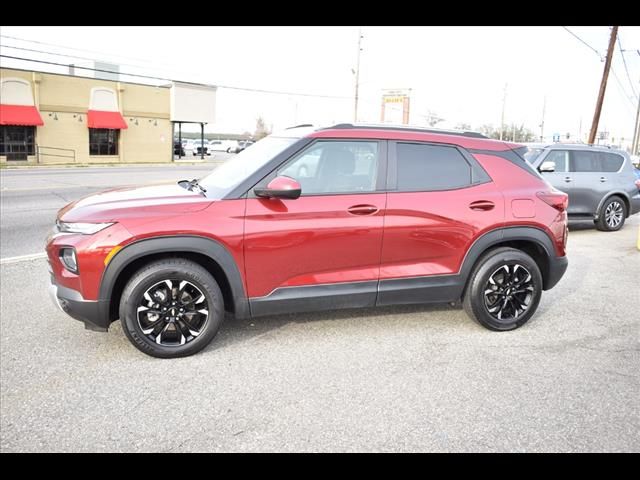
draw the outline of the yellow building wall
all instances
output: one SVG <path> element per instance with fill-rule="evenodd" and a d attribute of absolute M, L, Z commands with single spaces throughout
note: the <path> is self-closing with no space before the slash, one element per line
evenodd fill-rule
<path fill-rule="evenodd" d="M 172 125 L 170 121 L 170 88 L 165 88 L 95 79 L 0 68 L 0 76 L 23 78 L 31 82 L 34 98 L 44 122 L 43 127 L 37 127 L 36 142 L 40 150 L 39 158 L 30 156 L 27 163 L 53 164 L 58 163 L 125 163 L 172 162 Z M 114 156 L 89 156 L 89 130 L 87 124 L 87 111 L 89 107 L 91 88 L 99 86 L 110 88 L 118 92 L 118 103 L 128 128 L 120 131 L 119 155 Z M 6 157 L 0 156 L 0 163 L 6 163 Z M 9 162 L 16 165 L 24 162 Z"/>

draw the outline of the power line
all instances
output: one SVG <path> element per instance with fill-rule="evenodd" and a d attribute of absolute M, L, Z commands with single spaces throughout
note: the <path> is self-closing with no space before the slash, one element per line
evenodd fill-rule
<path fill-rule="evenodd" d="M 599 51 L 597 50 L 581 38 L 566 27 L 561 27 L 564 29 L 573 36 L 593 51 L 601 58 L 601 62 L 603 58 Z"/>
<path fill-rule="evenodd" d="M 344 96 L 327 95 L 303 93 L 281 91 L 224 85 L 218 84 L 218 88 L 244 91 L 261 93 L 319 98 L 326 98 L 352 100 L 352 97 Z M 174 81 L 186 83 L 195 83 L 161 77 L 116 71 L 79 66 L 74 66 L 74 68 L 79 69 L 105 73 L 109 73 L 140 78 L 170 82 Z M 62 63 L 19 57 L 4 54 L 0 54 L 0 57 L 24 61 L 66 67 L 70 65 Z"/>
<path fill-rule="evenodd" d="M 620 89 L 624 96 L 626 100 L 628 100 L 633 110 L 635 107 L 635 102 L 632 98 L 632 97 L 628 95 L 614 69 L 611 66 L 611 72 L 613 73 L 614 77 L 618 83 Z"/>
<path fill-rule="evenodd" d="M 619 35 L 617 39 L 618 43 L 621 57 L 622 57 L 623 62 L 628 80 L 634 97 L 637 98 L 637 95 L 633 86 L 633 83 L 630 76 L 627 65 L 625 57 L 623 48 L 621 44 L 620 36 Z"/>
<path fill-rule="evenodd" d="M 631 97 L 628 95 L 621 82 L 615 71 L 611 65 L 611 70 L 625 98 L 629 101 L 633 109 L 635 106 L 635 104 Z M 603 60 L 602 56 L 599 51 L 583 40 L 581 38 L 566 27 L 561 27 L 564 29 L 593 51 L 600 57 L 601 61 Z M 619 43 L 619 36 L 617 39 Z M 626 61 L 625 63 L 625 69 L 626 67 Z M 635 97 L 635 91 L 634 94 Z"/>
<path fill-rule="evenodd" d="M 56 44 L 34 40 L 26 39 L 12 36 L 4 35 L 0 35 L 0 37 L 25 42 L 60 48 L 90 53 L 96 53 L 102 55 L 110 55 L 131 60 L 141 61 L 147 63 L 151 63 L 149 60 L 119 55 L 108 54 L 104 52 L 73 47 Z"/>
<path fill-rule="evenodd" d="M 88 57 L 51 52 L 40 50 L 14 46 L 10 45 L 0 45 L 0 47 L 13 49 L 43 54 L 75 59 L 80 60 L 97 61 L 101 61 L 106 63 L 110 63 L 106 61 Z M 120 66 L 127 66 L 135 68 L 147 68 L 142 66 L 117 62 Z"/>

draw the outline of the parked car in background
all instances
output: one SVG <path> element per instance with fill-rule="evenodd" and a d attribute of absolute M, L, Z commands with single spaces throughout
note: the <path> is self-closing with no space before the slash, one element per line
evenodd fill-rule
<path fill-rule="evenodd" d="M 182 139 L 182 145 L 185 150 L 191 150 L 193 145 L 193 140 L 189 139 Z"/>
<path fill-rule="evenodd" d="M 558 143 L 544 146 L 540 152 L 533 154 L 531 149 L 524 155 L 536 170 L 540 172 L 547 181 L 556 188 L 568 194 L 569 198 L 568 213 L 570 217 L 592 219 L 599 230 L 606 231 L 615 231 L 621 229 L 629 216 L 640 211 L 640 183 L 636 178 L 630 156 L 626 152 L 606 147 L 593 146 L 585 144 L 565 144 Z"/>
<path fill-rule="evenodd" d="M 174 155 L 185 156 L 185 150 L 183 146 L 178 140 L 174 141 Z"/>
<path fill-rule="evenodd" d="M 198 155 L 202 155 L 204 152 L 204 155 L 210 155 L 209 148 L 209 144 L 207 140 L 203 142 L 199 139 L 193 141 L 192 151 L 194 156 Z"/>
<path fill-rule="evenodd" d="M 206 347 L 217 334 L 226 311 L 240 319 L 306 311 L 423 303 L 461 303 L 470 317 L 489 330 L 504 331 L 521 327 L 535 314 L 544 291 L 554 287 L 567 270 L 567 195 L 553 188 L 520 156 L 518 145 L 489 139 L 475 132 L 446 132 L 424 129 L 342 124 L 322 129 L 296 127 L 266 137 L 198 180 L 113 190 L 84 197 L 60 209 L 46 247 L 51 275 L 51 294 L 58 307 L 93 330 L 106 331 L 118 317 L 127 338 L 143 353 L 164 358 L 188 356 Z M 298 179 L 302 165 L 315 166 Z"/>
<path fill-rule="evenodd" d="M 228 153 L 236 152 L 235 151 L 238 146 L 239 142 L 236 140 L 229 140 L 225 150 Z"/>
<path fill-rule="evenodd" d="M 222 140 L 209 140 L 209 150 L 214 151 L 229 152 L 231 148 L 236 148 L 234 147 L 238 145 L 236 141 Z"/>
<path fill-rule="evenodd" d="M 236 147 L 231 149 L 230 149 L 229 153 L 236 153 L 236 154 L 241 152 L 247 148 L 255 143 L 254 141 L 250 140 L 246 140 L 244 141 L 239 141 Z"/>

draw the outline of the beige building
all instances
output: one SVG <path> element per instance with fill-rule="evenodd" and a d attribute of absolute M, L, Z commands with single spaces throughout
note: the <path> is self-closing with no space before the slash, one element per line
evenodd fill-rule
<path fill-rule="evenodd" d="M 155 86 L 59 74 L 1 68 L 0 76 L 0 163 L 14 164 L 97 163 L 149 163 L 173 161 L 173 136 L 178 122 L 207 123 L 213 121 L 215 105 L 215 87 L 185 83 Z"/>

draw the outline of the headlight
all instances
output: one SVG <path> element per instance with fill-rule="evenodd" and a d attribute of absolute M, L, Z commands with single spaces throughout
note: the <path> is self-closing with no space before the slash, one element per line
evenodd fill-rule
<path fill-rule="evenodd" d="M 67 269 L 73 273 L 78 274 L 78 267 L 76 254 L 74 248 L 69 247 L 65 247 L 60 250 L 60 258 L 63 264 Z"/>
<path fill-rule="evenodd" d="M 88 235 L 93 234 L 110 226 L 114 223 L 69 223 L 57 221 L 58 230 L 63 233 L 75 233 L 84 234 Z"/>

